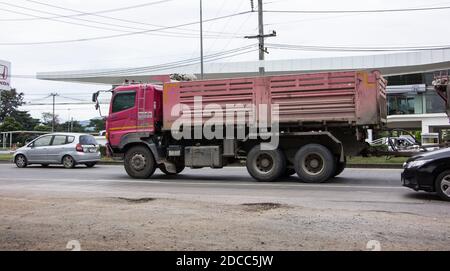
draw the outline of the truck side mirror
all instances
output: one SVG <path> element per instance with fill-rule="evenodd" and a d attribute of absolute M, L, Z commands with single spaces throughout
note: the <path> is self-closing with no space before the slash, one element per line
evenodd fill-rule
<path fill-rule="evenodd" d="M 98 91 L 92 94 L 92 102 L 97 103 L 98 101 L 99 91 Z"/>

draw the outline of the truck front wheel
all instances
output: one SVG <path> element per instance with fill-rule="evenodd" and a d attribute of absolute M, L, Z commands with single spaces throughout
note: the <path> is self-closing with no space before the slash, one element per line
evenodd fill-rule
<path fill-rule="evenodd" d="M 286 161 L 285 157 L 282 152 L 278 149 L 274 150 L 261 150 L 260 145 L 254 147 L 248 154 L 246 163 L 247 169 L 250 175 L 254 178 L 259 181 L 265 182 L 269 182 L 277 180 L 286 170 Z"/>
<path fill-rule="evenodd" d="M 322 145 L 316 144 L 309 144 L 302 147 L 297 153 L 295 157 L 295 169 L 301 181 L 308 183 L 321 183 L 326 181 L 332 177 L 336 172 L 336 166 L 335 159 L 331 152 L 327 148 Z"/>
<path fill-rule="evenodd" d="M 129 176 L 133 178 L 140 179 L 146 179 L 152 176 L 156 168 L 155 161 L 152 153 L 147 147 L 143 146 L 136 146 L 131 148 L 126 152 L 125 157 L 124 163 L 125 169 Z"/>

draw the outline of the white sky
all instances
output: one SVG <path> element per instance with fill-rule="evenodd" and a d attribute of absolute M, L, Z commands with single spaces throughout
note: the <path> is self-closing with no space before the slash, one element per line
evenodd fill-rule
<path fill-rule="evenodd" d="M 277 43 L 328 46 L 405 46 L 450 45 L 447 27 L 450 23 L 450 10 L 441 10 L 393 13 L 335 14 L 289 14 L 265 13 L 265 32 L 277 31 L 278 36 L 266 42 Z M 110 39 L 62 44 L 19 46 L 0 46 L 0 59 L 12 62 L 12 75 L 35 75 L 36 72 L 127 67 L 153 65 L 186 59 L 199 56 L 199 41 L 191 31 L 192 38 L 157 36 L 153 34 L 128 36 Z M 34 42 L 77 39 L 118 34 L 123 32 L 98 29 L 49 20 L 5 21 L 5 19 L 36 18 L 31 16 L 9 12 L 13 11 L 41 17 L 52 17 L 51 13 L 65 15 L 76 14 L 74 12 L 53 8 L 24 0 L 0 0 L 0 43 Z M 426 7 L 450 5 L 450 1 L 434 0 L 371 0 L 367 1 L 345 0 L 336 1 L 330 0 L 265 0 L 264 10 L 338 10 L 383 9 Z M 168 26 L 197 21 L 199 17 L 199 0 L 173 0 L 168 2 L 150 6 L 101 14 L 107 16 L 151 24 Z M 43 98 L 51 92 L 56 92 L 75 99 L 90 100 L 91 93 L 99 89 L 106 89 L 110 86 L 54 82 L 13 77 L 11 85 L 24 93 L 27 101 Z M 257 13 L 252 13 L 204 24 L 204 31 L 226 32 L 241 36 L 257 34 Z M 92 12 L 152 2 L 157 0 L 138 0 L 118 1 L 96 0 L 35 0 L 37 1 L 86 12 Z M 250 0 L 204 0 L 204 19 L 250 10 Z M 77 18 L 129 27 L 122 28 L 66 18 L 57 19 L 62 21 L 130 31 L 155 28 L 147 25 L 129 23 L 93 16 L 83 16 Z M 205 39 L 205 55 L 248 45 L 257 41 L 240 38 Z M 73 117 L 78 120 L 85 120 L 99 115 L 91 105 L 57 106 L 57 112 L 63 120 Z M 272 50 L 267 56 L 268 60 L 280 59 L 321 57 L 354 54 L 358 53 L 311 52 Z M 25 106 L 35 117 L 40 117 L 40 113 L 51 111 L 51 106 Z M 224 61 L 257 60 L 256 52 L 231 58 Z M 197 24 L 184 29 L 198 30 Z M 65 102 L 72 101 L 58 97 L 56 101 Z M 38 102 L 51 102 L 50 98 Z M 181 32 L 172 28 L 171 32 Z"/>

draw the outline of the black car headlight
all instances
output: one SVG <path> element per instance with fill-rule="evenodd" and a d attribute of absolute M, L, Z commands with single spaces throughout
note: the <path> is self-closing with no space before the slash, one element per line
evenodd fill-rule
<path fill-rule="evenodd" d="M 419 160 L 408 162 L 410 163 L 405 163 L 404 168 L 418 168 L 422 166 L 431 161 L 433 160 L 429 159 L 426 159 L 428 160 Z"/>

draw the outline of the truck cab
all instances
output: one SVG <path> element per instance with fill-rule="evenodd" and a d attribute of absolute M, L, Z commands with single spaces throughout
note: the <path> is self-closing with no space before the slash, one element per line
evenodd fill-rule
<path fill-rule="evenodd" d="M 156 85 L 144 84 L 137 84 L 133 85 L 129 85 L 116 87 L 113 91 L 109 112 L 106 124 L 107 138 L 109 145 L 113 148 L 120 148 L 125 143 L 124 139 L 127 135 L 136 133 L 152 135 L 161 128 L 162 118 L 162 88 Z"/>

